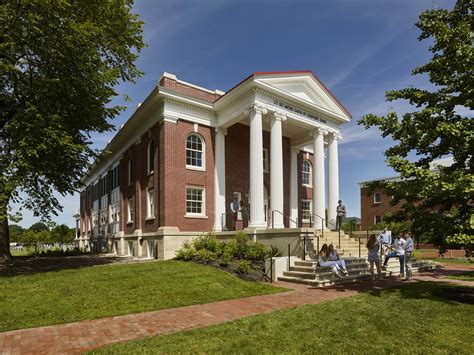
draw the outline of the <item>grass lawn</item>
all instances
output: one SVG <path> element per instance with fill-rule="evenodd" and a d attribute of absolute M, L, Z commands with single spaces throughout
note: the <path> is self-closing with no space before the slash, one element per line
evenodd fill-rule
<path fill-rule="evenodd" d="M 17 329 L 65 323 L 83 320 L 191 305 L 284 291 L 284 289 L 265 284 L 244 281 L 234 276 L 214 268 L 192 263 L 173 261 L 159 261 L 124 265 L 111 265 L 7 277 L 0 277 L 0 332 Z"/>
<path fill-rule="evenodd" d="M 472 271 L 470 271 L 464 272 L 460 274 L 448 276 L 446 277 L 450 279 L 455 279 L 467 281 L 474 281 L 474 270 Z"/>
<path fill-rule="evenodd" d="M 442 263 L 461 264 L 466 265 L 470 265 L 474 266 L 474 262 L 466 258 L 431 258 L 428 260 L 430 260 Z"/>
<path fill-rule="evenodd" d="M 253 354 L 320 353 L 338 353 L 378 354 L 385 353 L 437 354 L 441 353 L 472 354 L 474 350 L 474 306 L 437 297 L 437 293 L 444 289 L 451 294 L 456 287 L 429 283 L 414 283 L 398 288 L 376 293 L 358 295 L 353 297 L 251 317 L 219 325 L 115 345 L 96 350 L 92 353 L 104 354 L 207 353 L 249 353 Z"/>

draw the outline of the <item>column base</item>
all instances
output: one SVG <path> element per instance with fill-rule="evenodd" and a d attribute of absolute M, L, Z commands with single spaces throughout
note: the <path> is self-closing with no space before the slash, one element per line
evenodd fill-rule
<path fill-rule="evenodd" d="M 254 223 L 250 223 L 246 229 L 267 229 L 268 227 L 266 222 L 260 223 L 256 222 Z"/>
<path fill-rule="evenodd" d="M 285 228 L 284 224 L 275 224 L 273 227 L 273 229 L 281 229 Z"/>

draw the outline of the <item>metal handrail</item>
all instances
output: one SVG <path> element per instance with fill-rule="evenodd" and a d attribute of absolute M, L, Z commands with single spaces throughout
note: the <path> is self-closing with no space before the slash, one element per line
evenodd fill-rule
<path fill-rule="evenodd" d="M 279 254 L 277 253 L 273 254 L 275 255 L 270 256 L 270 266 L 269 270 L 268 270 L 263 274 L 267 276 L 268 276 L 268 271 L 270 271 L 270 282 L 273 283 L 273 268 L 274 258 Z"/>
<path fill-rule="evenodd" d="M 338 249 L 340 249 L 341 241 L 341 233 L 340 228 L 336 228 L 336 226 L 332 223 L 328 221 L 328 220 L 317 214 L 313 214 L 310 214 L 310 225 L 313 225 L 311 217 L 314 216 L 320 218 L 322 222 L 321 229 L 321 238 L 324 238 L 324 228 L 325 226 L 328 227 L 328 225 L 332 225 L 336 229 L 338 230 Z"/>
<path fill-rule="evenodd" d="M 291 218 L 291 217 L 286 215 L 280 211 L 278 210 L 272 210 L 271 213 L 272 229 L 274 229 L 274 213 L 277 212 L 285 218 L 285 217 L 288 218 L 289 222 L 291 221 L 292 222 L 298 227 L 299 227 L 299 223 Z"/>

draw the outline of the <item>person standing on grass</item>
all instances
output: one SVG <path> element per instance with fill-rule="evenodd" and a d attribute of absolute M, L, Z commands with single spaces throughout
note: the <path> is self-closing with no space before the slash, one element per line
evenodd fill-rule
<path fill-rule="evenodd" d="M 236 197 L 234 197 L 234 198 L 230 205 L 230 208 L 232 216 L 232 224 L 233 222 L 232 229 L 235 230 L 236 230 L 236 224 L 238 216 L 239 208 L 238 198 Z"/>
<path fill-rule="evenodd" d="M 383 267 L 384 271 L 386 269 L 388 262 L 390 258 L 398 257 L 399 258 L 400 268 L 400 277 L 404 277 L 404 256 L 405 252 L 403 248 L 404 243 L 405 245 L 405 241 L 403 238 L 401 233 L 400 235 L 398 235 L 394 242 L 392 246 L 392 251 L 385 256 Z"/>
<path fill-rule="evenodd" d="M 341 200 L 339 200 L 336 209 L 336 229 L 339 230 L 341 229 L 343 220 L 346 214 L 346 209 Z"/>
<path fill-rule="evenodd" d="M 381 255 L 386 255 L 388 252 L 392 244 L 392 235 L 391 231 L 387 230 L 387 228 L 384 228 L 383 232 L 380 234 L 379 238 L 381 246 Z"/>
<path fill-rule="evenodd" d="M 318 254 L 318 260 L 319 266 L 324 267 L 329 267 L 333 270 L 332 271 L 335 276 L 340 278 L 341 277 L 339 265 L 334 261 L 329 261 L 328 252 L 328 246 L 327 244 L 323 244 Z"/>
<path fill-rule="evenodd" d="M 372 280 L 375 280 L 374 271 L 374 264 L 376 265 L 377 269 L 378 276 L 378 280 L 382 279 L 381 269 L 380 248 L 380 244 L 378 240 L 377 239 L 375 234 L 371 234 L 368 241 L 366 246 L 368 250 L 368 260 L 370 264 L 370 271 L 372 278 Z"/>
<path fill-rule="evenodd" d="M 406 242 L 403 246 L 404 252 L 405 274 L 405 280 L 408 281 L 412 279 L 412 259 L 411 261 L 413 251 L 414 249 L 414 243 L 410 232 L 405 232 L 405 238 Z"/>

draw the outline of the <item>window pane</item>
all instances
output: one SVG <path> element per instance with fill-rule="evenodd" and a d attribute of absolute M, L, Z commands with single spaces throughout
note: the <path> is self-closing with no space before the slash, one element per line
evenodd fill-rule
<path fill-rule="evenodd" d="M 203 165 L 202 157 L 203 151 L 203 145 L 201 140 L 197 135 L 192 135 L 187 138 L 186 147 L 186 164 L 191 166 L 195 166 L 202 167 Z"/>

